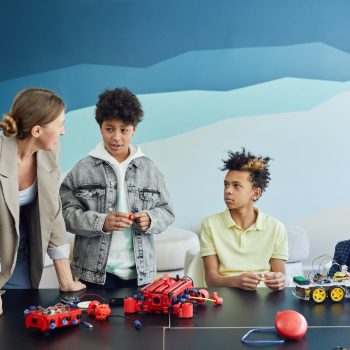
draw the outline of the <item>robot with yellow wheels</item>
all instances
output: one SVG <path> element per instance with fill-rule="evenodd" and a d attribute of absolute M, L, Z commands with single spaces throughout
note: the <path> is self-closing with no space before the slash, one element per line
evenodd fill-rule
<path fill-rule="evenodd" d="M 295 286 L 292 291 L 294 296 L 300 299 L 307 300 L 312 299 L 315 303 L 320 304 L 324 302 L 328 298 L 337 303 L 341 302 L 345 298 L 350 298 L 350 280 L 344 281 L 329 280 L 319 283 L 310 281 L 302 277 L 298 276 L 293 279 L 295 283 Z"/>

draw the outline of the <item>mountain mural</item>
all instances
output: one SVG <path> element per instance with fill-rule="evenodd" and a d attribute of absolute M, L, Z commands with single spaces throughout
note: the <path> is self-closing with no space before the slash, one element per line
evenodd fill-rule
<path fill-rule="evenodd" d="M 102 90 L 108 87 L 125 86 L 139 94 L 187 90 L 217 90 L 226 91 L 254 85 L 285 77 L 296 77 L 308 79 L 339 81 L 350 81 L 350 55 L 344 52 L 321 43 L 308 44 L 280 47 L 264 47 L 240 49 L 232 49 L 188 52 L 160 63 L 144 68 L 122 67 L 91 65 L 84 64 L 15 79 L 0 82 L 1 108 L 9 107 L 13 97 L 20 88 L 31 86 L 40 86 L 49 87 L 58 92 L 66 101 L 70 110 L 86 107 L 94 104 Z"/>
<path fill-rule="evenodd" d="M 225 92 L 221 91 L 187 91 L 138 95 L 146 113 L 144 119 L 140 125 L 134 139 L 135 143 L 144 143 L 176 136 L 226 119 L 257 116 L 276 113 L 284 119 L 284 112 L 306 111 L 339 94 L 350 90 L 350 83 L 329 82 L 327 81 L 286 78 L 249 87 Z M 82 158 L 100 138 L 98 126 L 94 118 L 95 106 L 90 106 L 67 113 L 65 126 L 66 132 L 62 139 L 62 169 L 70 169 L 78 159 Z"/>

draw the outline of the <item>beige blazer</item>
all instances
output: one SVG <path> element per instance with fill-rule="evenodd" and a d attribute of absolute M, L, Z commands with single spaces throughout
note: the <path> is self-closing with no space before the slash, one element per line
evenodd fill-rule
<path fill-rule="evenodd" d="M 33 204 L 28 226 L 29 245 L 31 273 L 32 284 L 33 288 L 38 288 L 43 270 L 45 255 L 48 247 L 54 247 L 61 246 L 67 243 L 65 226 L 61 210 L 61 202 L 59 196 L 59 180 L 58 157 L 57 152 L 41 150 L 37 152 L 37 176 L 38 194 L 37 198 Z M 17 166 L 17 141 L 15 137 L 10 138 L 0 135 L 0 265 L 0 288 L 6 283 L 14 270 L 19 242 L 19 196 Z"/>

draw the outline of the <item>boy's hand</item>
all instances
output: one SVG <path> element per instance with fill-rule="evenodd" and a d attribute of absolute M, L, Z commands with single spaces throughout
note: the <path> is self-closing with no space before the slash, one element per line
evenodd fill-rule
<path fill-rule="evenodd" d="M 0 295 L 0 316 L 3 312 L 2 305 L 2 299 Z"/>
<path fill-rule="evenodd" d="M 259 274 L 251 273 L 244 273 L 237 276 L 233 276 L 238 279 L 237 283 L 238 281 L 237 287 L 244 290 L 251 291 L 255 291 L 262 278 Z"/>
<path fill-rule="evenodd" d="M 143 231 L 147 231 L 150 227 L 151 223 L 151 220 L 149 216 L 146 212 L 138 212 L 132 214 L 132 218 L 136 223 L 139 228 Z"/>
<path fill-rule="evenodd" d="M 132 217 L 130 217 L 128 213 L 116 212 L 112 212 L 107 215 L 103 226 L 103 230 L 104 232 L 117 231 L 121 231 L 128 227 L 132 224 Z"/>
<path fill-rule="evenodd" d="M 288 283 L 286 276 L 281 272 L 270 272 L 272 273 L 264 274 L 264 281 L 266 286 L 272 289 L 277 291 L 282 290 L 287 286 L 287 281 Z"/>

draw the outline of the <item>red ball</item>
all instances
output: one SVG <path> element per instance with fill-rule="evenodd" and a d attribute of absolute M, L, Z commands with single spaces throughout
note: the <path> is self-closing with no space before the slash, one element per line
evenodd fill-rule
<path fill-rule="evenodd" d="M 292 340 L 296 340 L 300 339 L 304 337 L 306 333 L 308 325 L 306 320 L 303 315 L 296 311 L 292 310 L 285 310 L 277 313 L 275 320 L 275 327 L 277 331 L 283 338 Z"/>

